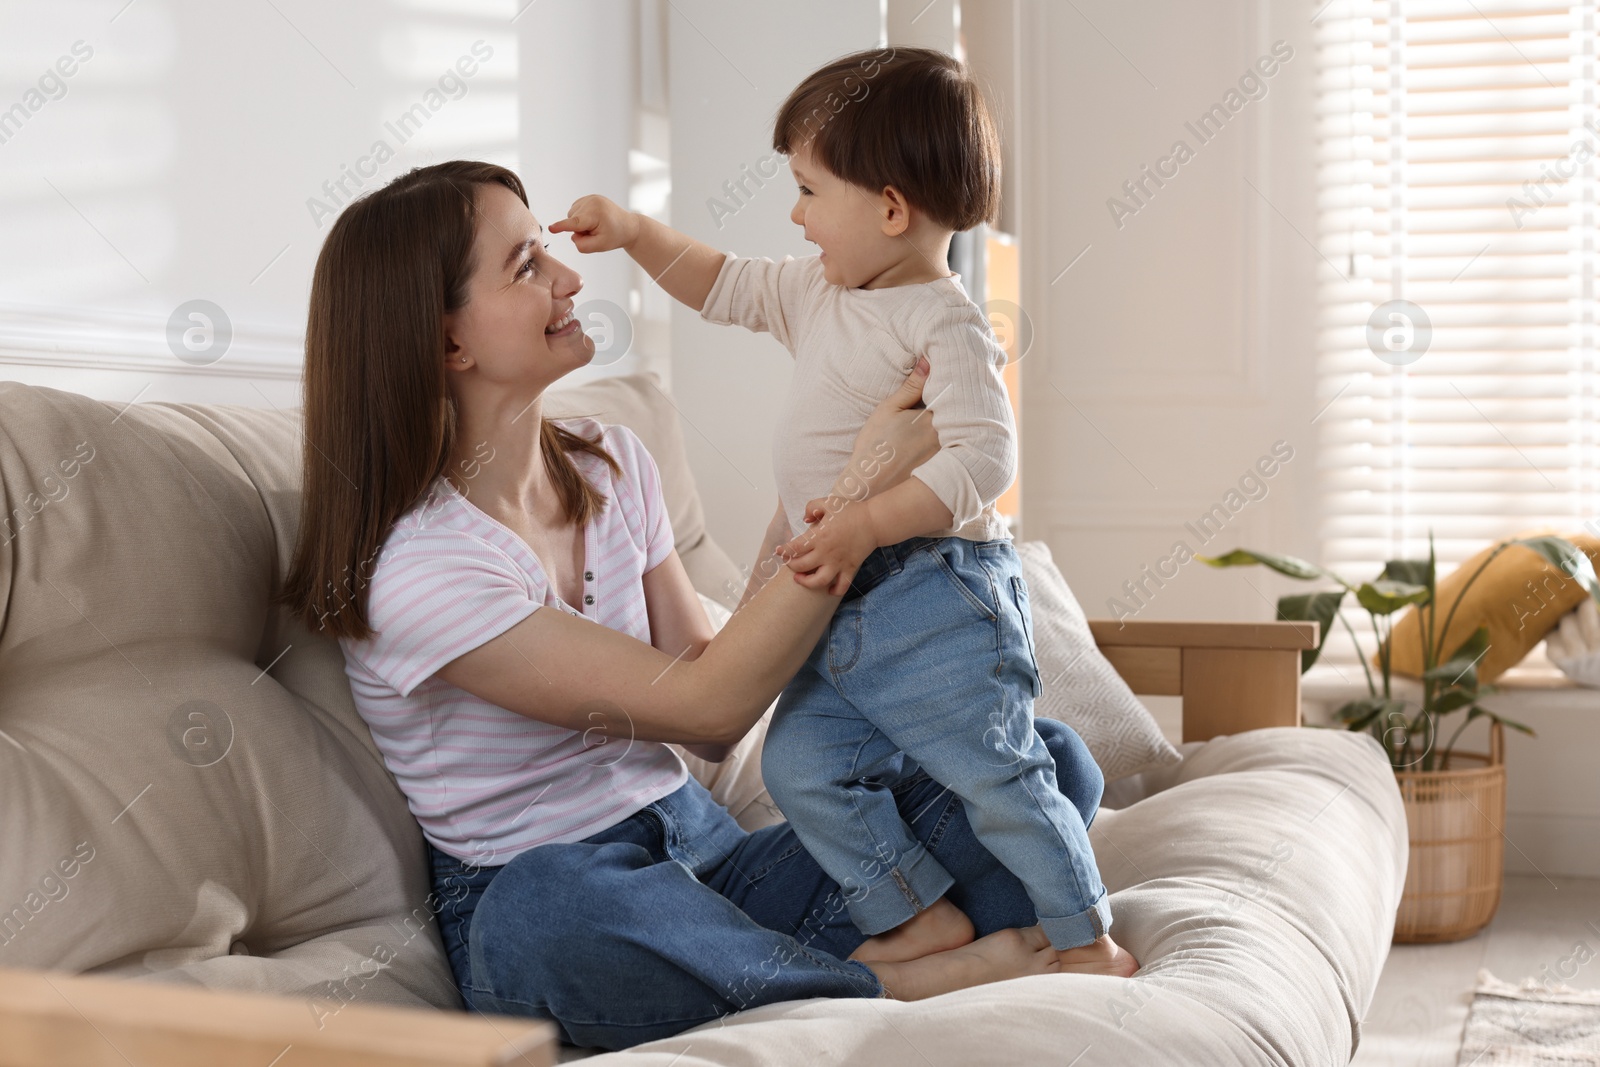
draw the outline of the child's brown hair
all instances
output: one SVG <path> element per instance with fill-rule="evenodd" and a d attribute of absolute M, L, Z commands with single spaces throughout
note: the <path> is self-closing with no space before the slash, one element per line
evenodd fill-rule
<path fill-rule="evenodd" d="M 780 108 L 774 127 L 773 149 L 787 155 L 808 145 L 815 160 L 837 177 L 875 193 L 893 185 L 914 207 L 954 232 L 997 221 L 1001 189 L 999 136 L 979 88 L 963 64 L 944 52 L 919 48 L 883 48 L 854 53 L 832 61 L 803 80 Z"/>

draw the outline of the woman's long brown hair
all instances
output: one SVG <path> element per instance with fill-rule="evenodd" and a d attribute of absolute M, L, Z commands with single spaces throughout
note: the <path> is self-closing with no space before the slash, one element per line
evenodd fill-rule
<path fill-rule="evenodd" d="M 454 400 L 446 386 L 444 317 L 468 303 L 479 188 L 497 182 L 528 203 L 520 178 L 506 168 L 484 162 L 452 161 L 415 169 L 352 201 L 335 221 L 320 252 L 313 276 L 305 343 L 302 505 L 296 546 L 284 585 L 274 598 L 313 630 L 358 640 L 371 636 L 365 593 L 390 529 L 445 469 L 455 448 L 459 422 Z M 539 430 L 544 463 L 568 520 L 581 526 L 603 511 L 608 498 L 584 479 L 568 451 L 596 454 L 620 475 L 620 466 L 601 446 L 542 418 Z"/>

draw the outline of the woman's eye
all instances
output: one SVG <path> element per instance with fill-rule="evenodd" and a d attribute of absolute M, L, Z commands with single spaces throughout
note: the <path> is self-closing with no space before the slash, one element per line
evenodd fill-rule
<path fill-rule="evenodd" d="M 519 270 L 518 274 L 524 274 L 536 272 L 536 259 L 541 254 L 539 250 L 530 253 L 528 258 Z M 542 247 L 542 251 L 547 253 L 549 249 L 549 244 L 545 243 Z"/>

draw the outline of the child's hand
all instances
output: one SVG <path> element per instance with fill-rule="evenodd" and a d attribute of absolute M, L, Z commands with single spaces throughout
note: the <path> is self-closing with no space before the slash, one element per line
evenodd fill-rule
<path fill-rule="evenodd" d="M 550 225 L 547 230 L 552 233 L 572 232 L 574 244 L 580 253 L 595 253 L 617 249 L 626 249 L 638 239 L 640 224 L 637 214 L 624 209 L 606 197 L 598 194 L 581 197 L 569 209 L 569 216 Z"/>
<path fill-rule="evenodd" d="M 807 588 L 824 589 L 830 595 L 841 596 L 846 592 L 861 563 L 878 545 L 865 502 L 839 497 L 828 497 L 809 500 L 804 516 L 806 522 L 812 524 L 806 532 L 777 547 L 776 552 L 796 574 L 796 581 Z"/>

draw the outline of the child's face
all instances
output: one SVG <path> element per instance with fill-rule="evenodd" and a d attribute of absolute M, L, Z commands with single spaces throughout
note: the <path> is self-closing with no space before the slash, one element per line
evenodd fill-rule
<path fill-rule="evenodd" d="M 882 197 L 841 179 L 814 160 L 808 147 L 801 147 L 790 156 L 789 163 L 800 191 L 791 216 L 792 221 L 804 229 L 806 239 L 819 246 L 825 279 L 831 283 L 853 288 L 863 285 L 894 265 L 904 254 L 903 238 L 886 234 Z"/>

